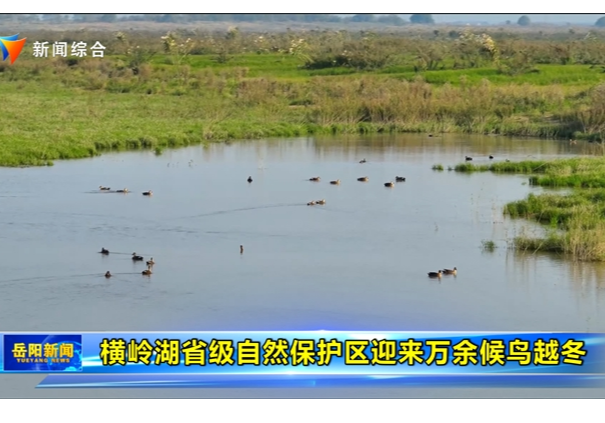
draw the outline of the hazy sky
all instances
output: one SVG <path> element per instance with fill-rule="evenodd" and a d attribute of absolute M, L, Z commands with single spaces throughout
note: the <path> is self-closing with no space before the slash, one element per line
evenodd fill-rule
<path fill-rule="evenodd" d="M 509 20 L 514 23 L 524 14 L 518 14 L 432 14 L 433 18 L 438 23 L 469 22 L 467 23 L 484 22 L 491 24 L 502 24 Z M 605 12 L 601 14 L 526 14 L 533 23 L 560 24 L 570 23 L 575 24 L 586 24 L 593 25 L 600 17 L 605 16 Z M 412 14 L 397 14 L 405 19 L 409 19 Z M 340 16 L 352 16 L 352 14 L 336 14 Z"/>
<path fill-rule="evenodd" d="M 492 24 L 496 24 L 503 23 L 509 20 L 515 23 L 523 14 L 433 14 L 434 22 L 441 23 L 464 22 L 486 22 Z M 605 16 L 605 13 L 601 14 L 526 14 L 532 22 L 538 23 L 557 24 L 563 23 L 582 24 L 588 24 L 593 25 L 599 17 Z M 401 17 L 409 19 L 410 14 L 400 14 Z"/>

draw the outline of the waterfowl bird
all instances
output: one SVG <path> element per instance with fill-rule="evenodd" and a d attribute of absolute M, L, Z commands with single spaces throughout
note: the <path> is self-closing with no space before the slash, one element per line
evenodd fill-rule
<path fill-rule="evenodd" d="M 428 272 L 428 276 L 431 278 L 441 278 L 442 273 L 440 269 L 438 272 Z"/>
<path fill-rule="evenodd" d="M 132 260 L 135 261 L 142 261 L 145 259 L 141 256 L 136 255 L 136 253 L 133 253 L 132 256 Z"/>
<path fill-rule="evenodd" d="M 152 257 L 150 260 L 146 262 L 147 266 L 153 266 L 155 263 Z"/>
<path fill-rule="evenodd" d="M 383 185 L 386 187 L 394 187 L 394 183 L 392 182 L 388 182 Z"/>
<path fill-rule="evenodd" d="M 113 277 L 112 276 L 111 274 L 110 271 L 107 271 L 104 276 L 107 278 Z"/>
<path fill-rule="evenodd" d="M 316 204 L 316 203 L 315 201 L 311 201 L 307 203 L 308 206 L 312 206 Z"/>
<path fill-rule="evenodd" d="M 110 190 L 110 187 L 99 186 L 99 189 L 102 190 Z"/>
<path fill-rule="evenodd" d="M 472 161 L 472 157 L 466 156 L 465 155 L 465 160 L 468 161 Z"/>
<path fill-rule="evenodd" d="M 322 200 L 317 200 L 316 203 L 317 204 L 323 205 L 326 204 L 326 200 L 324 199 L 320 199 Z"/>
<path fill-rule="evenodd" d="M 101 254 L 108 255 L 109 253 L 109 251 L 107 249 L 103 248 L 101 250 Z"/>
<path fill-rule="evenodd" d="M 455 267 L 452 269 L 443 269 L 442 273 L 443 272 L 445 274 L 452 275 L 456 275 L 457 273 L 457 268 Z"/>
<path fill-rule="evenodd" d="M 403 182 L 407 179 L 404 177 L 395 176 L 397 177 L 395 178 L 397 182 Z"/>
<path fill-rule="evenodd" d="M 313 177 L 308 180 L 310 181 L 320 181 L 320 177 Z"/>
<path fill-rule="evenodd" d="M 510 162 L 510 160 L 508 159 L 506 159 L 505 162 Z"/>
<path fill-rule="evenodd" d="M 365 158 L 363 159 L 358 163 L 366 163 L 367 162 Z"/>
<path fill-rule="evenodd" d="M 143 276 L 144 275 L 151 275 L 152 273 L 152 272 L 149 268 L 141 272 Z"/>
<path fill-rule="evenodd" d="M 362 182 L 366 182 L 370 179 L 367 177 L 368 176 L 364 177 L 357 178 L 357 180 Z"/>
<path fill-rule="evenodd" d="M 129 192 L 127 188 L 125 188 L 121 190 L 117 190 L 116 192 L 121 193 L 125 193 Z"/>
<path fill-rule="evenodd" d="M 141 193 L 145 196 L 152 196 L 152 194 L 153 194 L 151 190 L 150 190 L 146 192 Z"/>
<path fill-rule="evenodd" d="M 243 254 L 244 250 L 244 249 L 243 245 L 240 245 L 240 254 Z"/>
<path fill-rule="evenodd" d="M 340 180 L 336 180 L 334 181 L 330 181 L 330 184 L 337 185 L 341 184 L 340 183 Z"/>
<path fill-rule="evenodd" d="M 489 159 L 493 159 L 495 157 L 493 155 L 489 155 Z"/>
<path fill-rule="evenodd" d="M 247 180 L 248 184 L 249 183 L 253 182 L 253 180 L 251 176 L 249 176 L 249 178 Z"/>

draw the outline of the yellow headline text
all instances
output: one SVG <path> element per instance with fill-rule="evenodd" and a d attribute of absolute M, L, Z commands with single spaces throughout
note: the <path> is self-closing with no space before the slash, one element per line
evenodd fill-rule
<path fill-rule="evenodd" d="M 101 341 L 99 356 L 104 366 L 125 365 L 129 363 L 138 363 L 146 365 L 191 366 L 216 365 L 221 366 L 327 366 L 337 362 L 348 366 L 369 365 L 391 366 L 406 365 L 445 366 L 449 364 L 457 366 L 503 366 L 511 362 L 524 366 L 536 365 L 551 366 L 566 364 L 581 366 L 587 353 L 584 341 L 569 339 L 564 342 L 556 339 L 530 341 L 519 339 L 507 341 L 496 339 L 483 339 L 479 342 L 466 339 L 455 342 L 447 339 L 425 340 L 396 340 L 374 339 L 370 340 L 304 339 L 266 339 L 259 341 L 248 339 L 238 342 L 222 339 L 203 340 L 199 339 L 180 340 L 176 339 L 134 340 L 114 338 Z"/>

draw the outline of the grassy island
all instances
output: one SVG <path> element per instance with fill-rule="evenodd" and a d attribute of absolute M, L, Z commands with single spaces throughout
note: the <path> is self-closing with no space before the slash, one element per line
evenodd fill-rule
<path fill-rule="evenodd" d="M 581 261 L 605 261 L 605 157 L 583 157 L 582 158 L 560 159 L 549 161 L 502 162 L 485 165 L 460 164 L 453 169 L 458 172 L 484 172 L 529 174 L 529 184 L 537 186 L 570 188 L 570 192 L 565 194 L 555 193 L 530 194 L 526 199 L 509 203 L 505 206 L 504 213 L 510 217 L 531 219 L 544 224 L 548 229 L 546 238 L 538 238 L 523 236 L 516 237 L 513 241 L 515 247 L 522 250 L 543 251 L 562 253 Z"/>

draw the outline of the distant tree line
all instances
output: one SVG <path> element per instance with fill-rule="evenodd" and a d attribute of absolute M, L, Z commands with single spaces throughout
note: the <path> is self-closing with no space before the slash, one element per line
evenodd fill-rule
<path fill-rule="evenodd" d="M 434 24 L 431 14 L 416 14 L 412 15 L 409 22 L 396 14 L 383 15 L 367 14 L 359 14 L 344 17 L 332 14 L 149 14 L 131 15 L 109 14 L 0 14 L 0 21 L 31 22 L 39 21 L 49 23 L 77 22 L 88 23 L 94 22 L 145 21 L 176 23 L 207 22 L 285 22 L 308 23 L 373 23 L 387 25 L 399 26 L 411 23 L 424 24 Z"/>
<path fill-rule="evenodd" d="M 344 17 L 332 14 L 146 14 L 132 15 L 110 14 L 0 14 L 0 22 L 40 22 L 53 23 L 76 22 L 87 23 L 98 22 L 113 23 L 111 22 L 146 21 L 172 23 L 215 22 L 282 22 L 305 23 L 372 23 L 385 25 L 400 26 L 408 24 L 420 24 L 429 25 L 435 23 L 431 14 L 411 14 L 409 21 L 396 14 L 381 15 L 371 14 L 359 14 Z M 529 26 L 533 24 L 527 15 L 522 15 L 516 23 L 521 26 Z M 594 25 L 605 29 L 605 16 L 598 18 Z M 512 22 L 509 19 L 506 24 L 511 26 Z"/>

